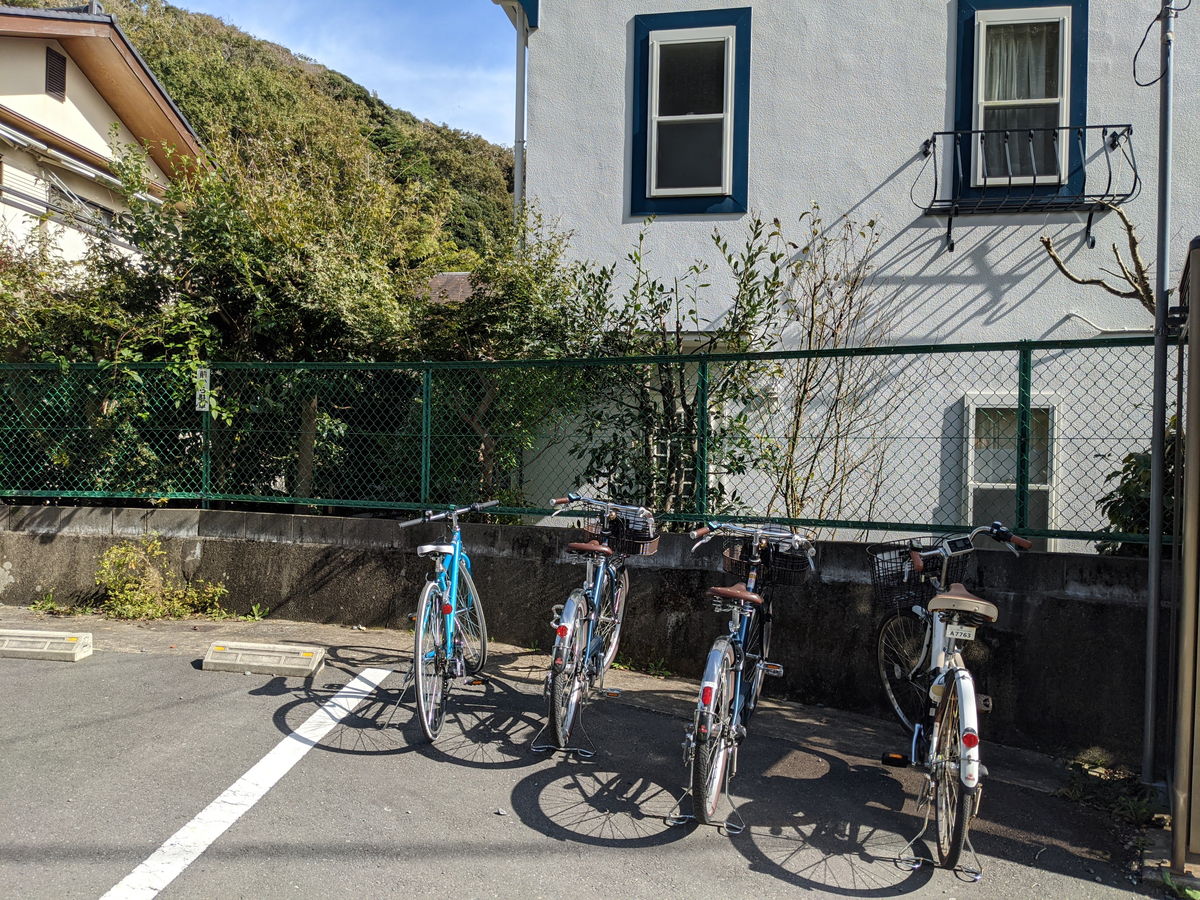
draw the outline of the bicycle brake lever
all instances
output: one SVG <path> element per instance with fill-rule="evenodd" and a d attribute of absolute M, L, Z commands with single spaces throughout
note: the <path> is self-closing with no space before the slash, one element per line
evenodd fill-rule
<path fill-rule="evenodd" d="M 701 546 L 705 544 L 711 540 L 714 535 L 710 535 L 700 539 L 695 543 L 691 549 L 692 554 Z"/>

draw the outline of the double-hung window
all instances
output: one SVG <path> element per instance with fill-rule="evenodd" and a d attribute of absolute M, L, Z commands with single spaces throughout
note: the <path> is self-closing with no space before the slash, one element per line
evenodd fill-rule
<path fill-rule="evenodd" d="M 954 159 L 956 189 L 960 199 L 1016 194 L 1056 197 L 1075 196 L 1083 191 L 1084 163 L 1080 130 L 1087 125 L 1087 83 L 1089 0 L 957 0 L 957 52 L 954 127 L 963 144 Z"/>
<path fill-rule="evenodd" d="M 630 213 L 634 215 L 745 212 L 746 206 L 749 100 L 750 8 L 636 16 L 634 20 L 635 44 Z"/>
<path fill-rule="evenodd" d="M 976 12 L 975 74 L 975 129 L 986 132 L 976 147 L 975 185 L 1002 184 L 1060 183 L 1066 179 L 1069 119 L 1071 6 L 985 10 Z"/>
<path fill-rule="evenodd" d="M 1055 408 L 1052 399 L 1044 397 L 1036 398 L 1031 406 L 1027 444 L 1022 449 L 1019 439 L 1016 397 L 973 395 L 966 400 L 968 443 L 966 471 L 966 522 L 973 525 L 1001 521 L 1010 528 L 1016 528 L 1018 492 L 1023 473 L 1027 495 L 1027 527 L 1033 529 L 1049 529 L 1053 518 L 1053 496 Z"/>
<path fill-rule="evenodd" d="M 647 190 L 648 197 L 719 195 L 730 194 L 732 176 L 733 68 L 736 52 L 734 44 L 735 28 L 727 27 L 654 31 L 650 33 L 649 110 L 649 158 Z"/>

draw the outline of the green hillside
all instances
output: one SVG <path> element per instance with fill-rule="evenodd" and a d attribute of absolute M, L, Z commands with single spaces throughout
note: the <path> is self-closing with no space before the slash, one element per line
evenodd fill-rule
<path fill-rule="evenodd" d="M 349 140 L 376 151 L 383 172 L 398 184 L 419 186 L 431 203 L 445 204 L 445 227 L 458 246 L 481 251 L 489 238 L 504 228 L 511 216 L 512 152 L 472 134 L 422 120 L 386 104 L 365 87 L 315 61 L 299 57 L 286 48 L 253 37 L 210 16 L 188 12 L 158 1 L 107 0 L 103 8 L 116 19 L 205 142 L 219 148 L 233 138 L 250 163 L 257 160 L 247 145 L 270 134 L 299 152 L 333 164 L 335 151 Z"/>

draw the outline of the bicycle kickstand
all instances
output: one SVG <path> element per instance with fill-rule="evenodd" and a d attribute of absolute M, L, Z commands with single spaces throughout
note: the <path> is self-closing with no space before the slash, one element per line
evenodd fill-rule
<path fill-rule="evenodd" d="M 966 847 L 970 853 L 975 865 L 959 864 L 958 870 L 972 882 L 977 883 L 981 881 L 983 876 L 983 866 L 977 852 L 974 847 L 968 832 L 965 838 Z"/>
<path fill-rule="evenodd" d="M 583 713 L 585 705 L 581 703 L 578 713 L 572 736 L 581 735 L 586 746 L 569 746 L 561 747 L 549 742 L 539 743 L 539 739 L 547 730 L 549 724 L 544 724 L 531 740 L 530 751 L 534 753 L 548 753 L 561 752 L 565 754 L 575 753 L 581 759 L 591 759 L 595 756 L 597 751 L 584 723 Z"/>
<path fill-rule="evenodd" d="M 924 810 L 921 829 L 901 850 L 894 859 L 894 864 L 898 867 L 914 871 L 930 860 L 910 852 L 914 846 L 924 835 L 927 830 L 932 810 L 932 799 L 931 782 L 927 782 L 921 804 Z"/>
<path fill-rule="evenodd" d="M 408 691 L 415 681 L 415 666 L 411 663 L 405 674 L 404 681 L 398 692 L 396 700 L 392 707 L 384 727 L 389 727 L 396 712 Z"/>

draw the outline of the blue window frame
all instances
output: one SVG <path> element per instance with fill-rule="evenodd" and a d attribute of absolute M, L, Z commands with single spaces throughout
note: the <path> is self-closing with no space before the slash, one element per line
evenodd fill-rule
<path fill-rule="evenodd" d="M 969 171 L 958 190 L 959 199 L 984 198 L 996 193 L 1051 197 L 1082 194 L 1085 162 L 1075 128 L 1086 125 L 1087 93 L 1088 0 L 959 0 L 954 131 L 969 133 L 969 157 L 961 162 Z M 983 130 L 998 133 L 971 134 Z"/>
<path fill-rule="evenodd" d="M 643 15 L 634 17 L 634 66 L 630 212 L 631 216 L 741 213 L 747 210 L 747 191 L 750 88 L 751 9 L 734 9 Z"/>

